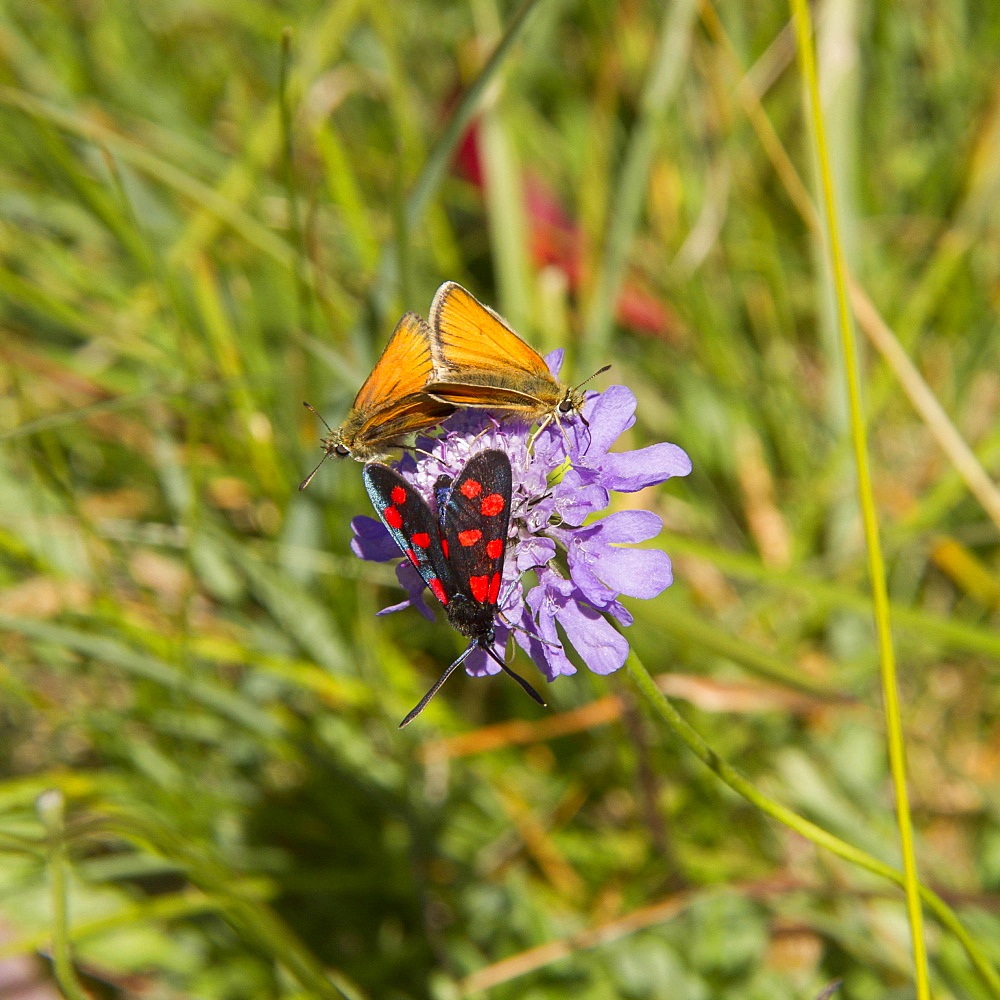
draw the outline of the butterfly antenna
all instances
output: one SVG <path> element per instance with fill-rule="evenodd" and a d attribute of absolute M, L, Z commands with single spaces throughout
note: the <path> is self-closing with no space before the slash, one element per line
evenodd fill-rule
<path fill-rule="evenodd" d="M 303 401 L 303 405 L 315 415 L 324 425 L 329 433 L 333 433 L 332 429 L 325 419 L 312 405 L 305 401 Z"/>
<path fill-rule="evenodd" d="M 580 389 L 583 386 L 593 379 L 611 369 L 612 366 L 610 364 L 603 367 L 589 376 L 577 385 L 573 387 L 573 391 Z"/>
<path fill-rule="evenodd" d="M 514 679 L 528 695 L 542 707 L 547 707 L 546 703 L 528 681 L 509 668 L 490 646 L 483 650 L 500 666 L 503 671 Z"/>
<path fill-rule="evenodd" d="M 326 451 L 315 467 L 305 479 L 300 483 L 298 488 L 300 491 L 305 489 L 310 483 L 324 462 L 329 458 L 331 453 L 330 451 Z"/>
<path fill-rule="evenodd" d="M 323 456 L 312 471 L 299 485 L 298 490 L 303 490 L 308 486 L 322 465 L 331 453 L 328 448 Z M 315 415 L 323 424 L 331 435 L 334 431 L 323 417 L 312 405 L 307 402 L 303 401 L 303 405 Z"/>
<path fill-rule="evenodd" d="M 542 643 L 552 648 L 560 649 L 563 647 L 559 644 L 545 639 L 536 633 L 512 622 L 501 611 L 497 609 L 496 614 L 506 627 L 522 632 Z"/>
<path fill-rule="evenodd" d="M 472 652 L 479 646 L 472 642 L 466 649 L 446 670 L 419 702 L 402 721 L 397 728 L 402 729 L 418 716 L 456 668 L 464 662 Z"/>

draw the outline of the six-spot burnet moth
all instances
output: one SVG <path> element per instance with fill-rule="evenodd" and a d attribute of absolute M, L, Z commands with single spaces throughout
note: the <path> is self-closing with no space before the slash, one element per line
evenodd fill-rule
<path fill-rule="evenodd" d="M 444 608 L 450 624 L 471 642 L 400 724 L 400 729 L 415 719 L 456 668 L 476 649 L 482 649 L 540 705 L 546 704 L 526 680 L 510 669 L 494 651 L 495 629 L 510 514 L 512 479 L 510 460 L 504 452 L 490 448 L 473 456 L 452 483 L 447 476 L 439 477 L 434 490 L 438 511 L 437 517 L 417 491 L 397 473 L 383 465 L 372 463 L 364 467 L 363 478 L 371 503 L 405 556 L 410 560 Z"/>

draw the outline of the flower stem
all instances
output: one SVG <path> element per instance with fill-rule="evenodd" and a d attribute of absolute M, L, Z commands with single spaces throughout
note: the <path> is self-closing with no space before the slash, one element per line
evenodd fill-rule
<path fill-rule="evenodd" d="M 810 841 L 852 864 L 899 885 L 906 885 L 903 873 L 832 834 L 760 792 L 751 781 L 714 751 L 689 723 L 682 717 L 673 704 L 660 690 L 646 668 L 634 653 L 629 654 L 626 666 L 629 676 L 657 713 L 689 749 L 727 785 L 757 808 Z M 951 908 L 934 891 L 918 885 L 919 895 L 942 924 L 953 933 L 994 997 L 1000 998 L 1000 977 Z"/>
<path fill-rule="evenodd" d="M 892 638 L 887 587 L 868 457 L 856 345 L 851 322 L 846 272 L 842 251 L 816 66 L 812 44 L 812 25 L 807 0 L 790 0 L 795 27 L 800 63 L 807 91 L 813 138 L 821 182 L 823 205 L 836 300 L 838 325 L 844 361 L 844 373 L 847 384 L 852 442 L 857 473 L 859 500 L 863 520 L 874 606 L 890 765 L 894 788 L 904 874 L 904 883 L 912 942 L 917 1000 L 929 1000 L 930 992 L 915 853 L 906 779 L 905 751 L 900 716 L 895 656 Z"/>

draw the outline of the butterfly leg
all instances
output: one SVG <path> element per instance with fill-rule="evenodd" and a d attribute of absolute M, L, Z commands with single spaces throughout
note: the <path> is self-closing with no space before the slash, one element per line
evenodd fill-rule
<path fill-rule="evenodd" d="M 560 644 L 547 640 L 535 633 L 511 621 L 498 609 L 496 612 L 497 617 L 502 621 L 504 625 L 511 629 L 523 632 L 538 641 L 553 648 L 562 649 Z"/>
<path fill-rule="evenodd" d="M 536 440 L 540 434 L 554 419 L 558 420 L 554 412 L 549 414 L 545 417 L 531 436 L 528 441 L 527 448 L 529 454 L 533 454 L 533 447 Z"/>
<path fill-rule="evenodd" d="M 493 425 L 492 429 L 498 430 L 502 422 L 508 415 L 506 415 L 498 420 L 498 419 L 487 413 L 487 419 Z M 471 444 L 475 444 L 491 429 L 490 426 L 486 426 L 473 438 Z"/>
<path fill-rule="evenodd" d="M 562 421 L 560 420 L 557 412 L 553 413 L 553 417 L 558 428 L 563 437 L 566 446 L 567 456 L 571 457 L 573 452 L 573 447 Z"/>
<path fill-rule="evenodd" d="M 451 664 L 420 701 L 402 721 L 397 728 L 401 729 L 406 726 L 418 716 L 456 668 L 463 663 L 477 646 L 473 643 Z"/>
<path fill-rule="evenodd" d="M 501 668 L 503 671 L 514 679 L 528 695 L 542 707 L 547 707 L 546 703 L 530 683 L 518 674 L 509 668 L 490 646 L 484 650 Z"/>

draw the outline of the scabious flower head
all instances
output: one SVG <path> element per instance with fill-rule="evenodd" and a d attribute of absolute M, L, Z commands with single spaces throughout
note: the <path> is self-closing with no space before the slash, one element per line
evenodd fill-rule
<path fill-rule="evenodd" d="M 603 392 L 589 392 L 581 418 L 563 419 L 561 429 L 552 422 L 538 435 L 529 454 L 532 427 L 509 417 L 501 421 L 482 410 L 463 410 L 444 422 L 438 438 L 417 438 L 417 447 L 428 454 L 406 455 L 396 468 L 433 506 L 433 487 L 439 475 L 456 476 L 471 456 L 486 448 L 502 449 L 510 458 L 513 476 L 510 531 L 499 604 L 505 618 L 555 645 L 544 644 L 532 635 L 514 630 L 516 640 L 551 682 L 557 675 L 577 672 L 562 645 L 557 623 L 587 668 L 604 675 L 623 666 L 629 645 L 607 616 L 627 627 L 634 619 L 617 598 L 623 596 L 651 599 L 672 583 L 671 559 L 659 549 L 623 548 L 657 536 L 663 524 L 657 514 L 644 510 L 619 511 L 588 522 L 588 518 L 608 508 L 611 491 L 633 492 L 691 472 L 690 459 L 680 447 L 666 442 L 627 452 L 609 452 L 616 439 L 633 424 L 637 399 L 627 387 L 615 384 Z M 399 558 L 400 551 L 380 521 L 361 515 L 353 520 L 352 550 L 360 557 L 381 562 Z M 407 599 L 378 613 L 386 614 L 412 605 L 431 620 L 434 614 L 424 601 L 424 581 L 406 559 L 397 566 L 397 577 L 408 594 Z M 500 668 L 479 649 L 465 662 L 469 674 L 497 673 Z M 502 658 L 509 630 L 497 622 L 497 652 Z M 564 352 L 555 350 L 546 360 L 553 374 L 558 375 Z M 532 573 L 536 583 L 525 592 L 523 576 Z"/>

